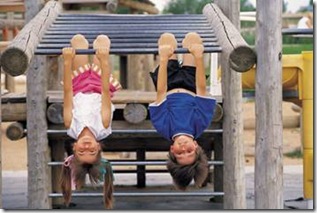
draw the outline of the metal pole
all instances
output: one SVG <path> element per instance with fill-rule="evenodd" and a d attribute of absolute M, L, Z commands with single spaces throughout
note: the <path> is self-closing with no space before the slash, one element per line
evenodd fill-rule
<path fill-rule="evenodd" d="M 119 166 L 136 165 L 145 165 L 149 166 L 160 165 L 166 165 L 166 162 L 164 161 L 115 161 L 111 162 L 110 160 L 110 163 L 114 166 Z M 208 164 L 211 165 L 222 165 L 224 164 L 223 161 L 209 161 Z M 49 162 L 48 165 L 51 166 L 58 166 L 63 164 L 63 162 Z"/>
<path fill-rule="evenodd" d="M 115 192 L 112 194 L 116 197 L 137 197 L 154 196 L 158 197 L 173 196 L 187 197 L 192 196 L 222 196 L 225 194 L 222 192 L 128 192 L 130 193 L 124 192 Z M 72 193 L 72 197 L 102 197 L 104 193 Z M 49 197 L 63 197 L 62 193 L 51 193 L 50 192 Z"/>

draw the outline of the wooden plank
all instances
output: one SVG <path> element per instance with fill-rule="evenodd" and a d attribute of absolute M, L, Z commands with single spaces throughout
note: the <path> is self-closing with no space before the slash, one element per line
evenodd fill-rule
<path fill-rule="evenodd" d="M 223 182 L 224 200 L 224 209 L 246 209 L 246 189 L 245 184 L 244 161 L 243 124 L 243 110 L 241 78 L 241 74 L 234 71 L 230 66 L 228 62 L 230 60 L 229 56 L 231 51 L 229 51 L 225 47 L 224 50 L 221 54 L 221 65 L 222 93 L 224 98 L 223 105 L 223 110 L 224 114 L 223 121 L 223 146 L 224 172 L 223 176 L 224 178 Z M 239 0 L 224 1 L 222 0 L 216 0 L 216 2 L 226 16 L 230 17 L 232 21 L 240 19 L 235 15 L 239 14 Z M 239 25 L 234 25 L 226 18 L 225 26 L 230 28 L 239 29 Z M 217 24 L 222 24 L 219 19 Z M 228 21 L 230 24 L 226 25 Z"/>
<path fill-rule="evenodd" d="M 255 34 L 262 36 L 256 38 L 256 47 L 258 50 L 258 61 L 256 69 L 256 84 L 255 88 L 256 92 L 255 108 L 256 124 L 255 161 L 255 209 L 284 209 L 283 188 L 283 133 L 282 110 L 282 34 L 282 0 L 268 0 L 266 1 L 257 1 L 257 21 L 259 25 Z"/>
<path fill-rule="evenodd" d="M 0 2 L 0 12 L 25 12 L 25 8 L 24 3 L 20 2 L 11 2 L 5 3 L 7 2 Z"/>
<path fill-rule="evenodd" d="M 8 48 L 2 53 L 0 61 L 3 69 L 5 72 L 13 76 L 17 76 L 22 74 L 26 71 L 33 56 L 36 47 L 39 42 L 39 38 L 41 38 L 45 31 L 54 20 L 59 13 L 62 9 L 60 3 L 55 1 L 49 1 L 45 6 L 32 20 L 28 22 L 20 32 L 13 40 L 10 44 Z"/>
<path fill-rule="evenodd" d="M 141 91 L 133 90 L 120 90 L 115 93 L 113 99 L 112 97 L 112 102 L 115 104 L 138 103 L 150 103 L 155 101 L 156 97 L 156 92 Z M 59 103 L 63 102 L 63 92 L 61 91 L 48 91 L 48 103 Z"/>
<path fill-rule="evenodd" d="M 156 99 L 156 92 L 154 91 L 149 91 L 129 90 L 120 90 L 115 93 L 113 99 L 112 97 L 112 102 L 115 104 L 137 103 L 151 103 L 155 101 Z M 62 91 L 53 91 L 53 90 L 47 92 L 48 98 L 48 103 L 61 103 L 63 100 L 63 95 Z M 216 101 L 221 103 L 222 101 L 222 96 L 215 96 Z"/>
<path fill-rule="evenodd" d="M 7 122 L 22 121 L 26 121 L 27 110 L 26 109 L 26 103 L 11 103 L 3 104 L 3 102 L 1 106 L 2 120 L 3 122 Z"/>

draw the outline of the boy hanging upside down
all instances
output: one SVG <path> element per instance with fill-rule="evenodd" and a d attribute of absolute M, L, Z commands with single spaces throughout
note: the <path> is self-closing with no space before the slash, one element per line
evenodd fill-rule
<path fill-rule="evenodd" d="M 209 96 L 206 90 L 206 79 L 203 58 L 204 46 L 201 38 L 196 32 L 189 32 L 182 41 L 183 48 L 187 48 L 190 53 L 183 55 L 183 64 L 180 65 L 174 52 L 177 47 L 177 42 L 173 34 L 167 33 L 162 34 L 158 41 L 159 49 L 159 65 L 154 72 L 150 74 L 157 91 L 157 97 L 155 102 L 150 104 L 149 108 L 151 121 L 157 132 L 171 142 L 170 150 L 168 157 L 167 168 L 170 173 L 177 188 L 185 190 L 193 178 L 196 186 L 201 187 L 206 179 L 209 169 L 207 158 L 203 150 L 198 144 L 196 140 L 211 123 L 216 102 L 215 99 Z"/>

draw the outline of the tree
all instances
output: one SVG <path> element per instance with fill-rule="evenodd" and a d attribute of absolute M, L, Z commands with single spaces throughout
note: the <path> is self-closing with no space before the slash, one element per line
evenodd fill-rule
<path fill-rule="evenodd" d="M 255 7 L 247 0 L 240 0 L 240 11 L 255 11 Z"/>
<path fill-rule="evenodd" d="M 207 4 L 213 2 L 210 0 L 171 0 L 163 10 L 163 13 L 166 14 L 201 14 L 204 6 Z"/>

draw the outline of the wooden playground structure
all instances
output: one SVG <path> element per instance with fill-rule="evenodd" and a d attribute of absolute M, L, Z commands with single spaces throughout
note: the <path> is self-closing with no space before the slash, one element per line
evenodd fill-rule
<path fill-rule="evenodd" d="M 69 139 L 63 126 L 62 109 L 62 93 L 60 89 L 60 69 L 53 70 L 49 67 L 57 62 L 62 48 L 68 45 L 71 37 L 78 32 L 84 34 L 90 43 L 100 33 L 107 34 L 112 42 L 110 54 L 122 56 L 120 60 L 120 78 L 127 89 L 117 93 L 112 100 L 116 107 L 113 124 L 113 133 L 105 142 L 107 146 L 105 151 L 136 152 L 137 161 L 126 162 L 112 161 L 113 165 L 137 165 L 137 187 L 146 187 L 146 165 L 165 165 L 162 161 L 146 161 L 145 152 L 168 151 L 169 144 L 157 135 L 149 120 L 147 107 L 155 98 L 153 91 L 141 91 L 131 87 L 130 74 L 140 76 L 136 71 L 127 67 L 128 60 L 139 60 L 138 55 L 143 54 L 149 57 L 157 54 L 157 39 L 161 33 L 168 31 L 174 33 L 179 42 L 188 31 L 195 31 L 200 33 L 203 39 L 206 53 L 221 54 L 221 62 L 223 95 L 215 98 L 218 103 L 215 117 L 211 125 L 200 138 L 200 142 L 210 159 L 210 165 L 214 167 L 215 192 L 210 192 L 207 196 L 217 196 L 226 209 L 242 209 L 246 207 L 245 201 L 244 162 L 242 135 L 242 87 L 256 88 L 257 94 L 263 94 L 258 109 L 266 114 L 266 119 L 259 119 L 257 130 L 260 139 L 265 132 L 267 144 L 259 144 L 255 155 L 260 159 L 256 163 L 256 183 L 258 183 L 256 203 L 256 208 L 283 208 L 282 153 L 273 151 L 281 149 L 281 127 L 279 105 L 284 97 L 273 96 L 287 89 L 298 91 L 298 96 L 293 97 L 303 108 L 304 179 L 305 198 L 313 199 L 313 181 L 312 168 L 313 156 L 312 129 L 313 123 L 311 115 L 313 107 L 312 84 L 312 53 L 304 53 L 296 58 L 297 65 L 292 64 L 293 58 L 283 59 L 283 69 L 290 67 L 290 71 L 284 78 L 282 89 L 282 79 L 275 78 L 276 70 L 282 71 L 282 61 L 270 56 L 264 56 L 265 52 L 257 55 L 246 43 L 235 26 L 239 26 L 229 11 L 238 9 L 227 5 L 225 1 L 207 4 L 201 14 L 191 15 L 157 15 L 152 6 L 144 9 L 148 14 L 119 15 L 76 13 L 67 12 L 60 1 L 47 1 L 44 7 L 31 18 L 2 53 L 0 61 L 2 69 L 11 76 L 27 75 L 27 94 L 18 95 L 10 93 L 1 96 L 2 107 L 6 107 L 6 114 L 2 113 L 2 121 L 14 122 L 10 127 L 9 135 L 13 140 L 26 136 L 28 143 L 28 205 L 30 209 L 51 209 L 53 204 L 60 203 L 61 193 L 57 182 L 60 172 L 60 165 L 65 156 L 65 144 Z M 118 3 L 129 5 L 128 1 L 103 1 L 107 10 L 113 11 Z M 78 54 L 94 54 L 94 49 L 78 50 Z M 263 57 L 273 65 L 263 70 Z M 259 14 L 268 12 L 269 8 L 260 4 Z M 189 50 L 177 48 L 176 53 L 183 54 Z M 279 12 L 273 12 L 272 19 L 279 19 Z M 258 73 L 262 71 L 261 75 L 255 76 L 255 61 Z M 266 82 L 264 88 L 258 87 L 259 82 Z M 271 103 L 273 108 L 265 108 L 265 103 Z M 267 177 L 273 174 L 275 183 Z M 266 96 L 269 87 L 271 98 Z M 278 40 L 278 32 L 273 36 Z M 198 196 L 207 194 L 196 192 Z M 276 49 L 282 44 L 277 42 Z M 273 27 L 279 28 L 278 22 Z M 261 29 L 263 34 L 268 32 Z M 265 174 L 262 167 L 266 167 Z M 115 192 L 114 196 L 121 196 Z M 138 116 L 127 116 L 132 114 Z M 264 190 L 261 186 L 266 186 Z"/>

